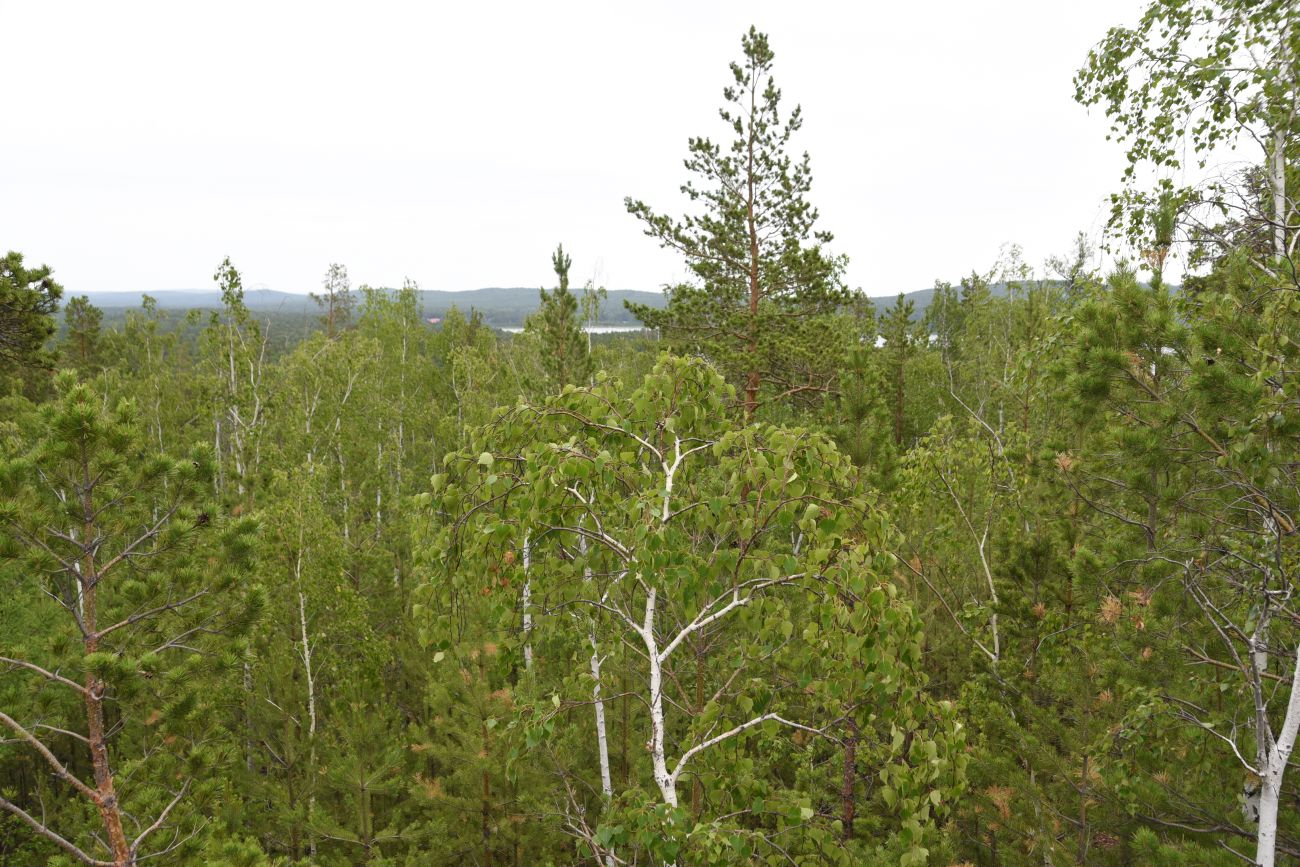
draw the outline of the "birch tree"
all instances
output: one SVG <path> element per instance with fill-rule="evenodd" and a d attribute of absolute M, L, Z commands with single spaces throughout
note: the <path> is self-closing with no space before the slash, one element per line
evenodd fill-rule
<path fill-rule="evenodd" d="M 264 428 L 267 396 L 262 376 L 266 365 L 267 341 L 262 328 L 244 303 L 242 276 L 227 256 L 213 275 L 222 293 L 223 310 L 210 314 L 202 339 L 211 376 L 214 450 L 219 460 L 218 489 L 224 493 L 231 486 L 239 499 L 247 494 L 251 478 L 258 470 L 261 454 L 261 435 Z"/>
<path fill-rule="evenodd" d="M 1113 198 L 1112 226 L 1125 232 L 1132 242 L 1146 241 L 1146 228 L 1162 206 L 1161 197 L 1173 197 L 1202 229 L 1201 238 L 1226 246 L 1204 218 L 1196 217 L 1197 205 L 1206 205 L 1213 214 L 1239 216 L 1247 209 L 1249 219 L 1265 226 L 1269 240 L 1265 255 L 1279 260 L 1293 256 L 1297 233 L 1295 199 L 1287 184 L 1295 154 L 1300 71 L 1296 64 L 1298 5 L 1292 0 L 1204 0 L 1150 0 L 1136 25 L 1113 27 L 1091 53 L 1075 79 L 1077 100 L 1086 106 L 1100 105 L 1112 124 L 1110 133 L 1126 147 L 1125 191 Z M 1176 184 L 1188 169 L 1205 170 L 1220 153 L 1240 146 L 1255 147 L 1267 183 L 1262 209 L 1255 209 L 1249 196 L 1240 195 L 1241 177 L 1213 177 L 1197 189 Z M 1162 182 L 1157 192 L 1140 187 L 1151 169 Z"/>
<path fill-rule="evenodd" d="M 866 501 L 854 497 L 845 485 L 847 461 L 820 435 L 768 426 L 733 428 L 725 420 L 726 385 L 703 362 L 666 358 L 626 397 L 610 382 L 508 412 L 481 433 L 480 445 L 449 460 L 447 476 L 435 479 L 436 503 L 450 521 L 445 542 L 456 574 L 478 574 L 525 525 L 532 528 L 529 582 L 537 612 L 533 636 L 561 635 L 576 626 L 592 650 L 591 693 L 541 704 L 542 720 L 573 704 L 594 709 L 595 746 L 602 754 L 609 741 L 602 701 L 603 648 L 626 649 L 638 700 L 646 709 L 643 732 L 653 801 L 637 817 L 663 823 L 653 852 L 667 862 L 688 857 L 684 781 L 702 778 L 713 806 L 695 820 L 708 828 L 689 844 L 703 856 L 715 834 L 749 851 L 769 850 L 793 818 L 805 846 L 833 848 L 806 792 L 784 790 L 768 772 L 755 769 L 771 805 L 755 811 L 749 787 L 736 788 L 724 769 L 736 749 L 746 752 L 795 736 L 811 741 L 836 737 L 826 706 L 859 678 L 867 690 L 907 677 L 892 666 L 851 671 L 812 665 L 819 627 L 840 595 L 869 596 L 880 581 L 883 561 L 866 559 L 885 526 Z M 639 836 L 610 820 L 586 841 L 603 860 L 626 858 Z M 883 610 L 876 625 L 888 659 L 906 639 L 905 622 Z M 575 833 L 599 805 L 569 815 Z M 748 833 L 736 819 L 743 814 L 764 830 Z M 591 790 L 603 791 L 608 757 L 601 755 L 602 781 Z M 708 643 L 707 656 L 693 651 L 699 641 Z M 586 611 L 575 625 L 570 612 Z"/>

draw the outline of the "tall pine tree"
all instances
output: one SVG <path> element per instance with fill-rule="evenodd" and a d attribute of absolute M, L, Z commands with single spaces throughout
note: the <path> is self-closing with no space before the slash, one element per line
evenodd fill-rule
<path fill-rule="evenodd" d="M 667 309 L 630 304 L 629 309 L 676 347 L 709 355 L 742 389 L 745 414 L 751 417 L 762 401 L 780 397 L 816 397 L 831 390 L 838 380 L 837 349 L 828 315 L 849 300 L 840 280 L 846 259 L 829 255 L 824 249 L 832 234 L 814 229 L 819 213 L 807 200 L 812 180 L 808 153 L 794 159 L 789 152 L 791 138 L 803 125 L 798 106 L 786 117 L 781 112 L 781 94 L 770 73 L 774 57 L 766 36 L 752 28 L 742 39 L 743 61 L 730 65 L 734 83 L 725 88 L 721 116 L 734 137 L 728 146 L 703 138 L 689 139 L 686 167 L 694 176 L 681 187 L 691 203 L 702 205 L 702 211 L 677 218 L 657 213 L 641 200 L 625 199 L 627 210 L 644 223 L 644 233 L 683 255 L 697 282 L 669 288 Z"/>
<path fill-rule="evenodd" d="M 540 289 L 540 309 L 529 321 L 529 326 L 539 334 L 541 341 L 542 365 L 550 385 L 557 389 L 567 384 L 582 384 L 589 379 L 591 371 L 588 343 L 582 329 L 583 316 L 579 309 L 579 299 L 570 289 L 571 258 L 565 253 L 561 243 L 552 256 L 552 263 L 557 281 L 556 288 L 550 291 Z"/>

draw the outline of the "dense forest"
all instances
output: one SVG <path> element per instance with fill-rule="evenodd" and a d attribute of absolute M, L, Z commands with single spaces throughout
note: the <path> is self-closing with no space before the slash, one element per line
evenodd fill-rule
<path fill-rule="evenodd" d="M 1105 113 L 1131 168 L 1116 180 L 1109 230 L 1036 268 L 1008 247 L 994 266 L 934 287 L 923 312 L 908 297 L 878 306 L 844 284 L 845 260 L 817 219 L 809 154 L 795 150 L 803 117 L 777 86 L 768 36 L 750 28 L 722 77 L 721 119 L 687 144 L 683 214 L 629 197 L 626 217 L 679 257 L 692 279 L 666 288 L 662 304 L 625 304 L 645 331 L 591 337 L 607 293 L 570 284 L 571 251 L 555 248 L 552 280 L 521 333 L 507 335 L 470 308 L 432 316 L 416 286 L 354 289 L 343 265 L 329 265 L 307 326 L 250 311 L 240 271 L 227 257 L 214 271 L 221 307 L 172 316 L 151 299 L 114 320 L 17 251 L 0 263 L 0 865 L 184 865 L 1211 865 L 1300 863 L 1300 773 L 1286 773 L 1300 723 L 1300 611 L 1291 606 L 1300 554 L 1300 284 L 1295 265 L 1300 146 L 1300 12 L 1290 0 L 1149 0 L 1136 26 L 1113 28 L 1081 62 L 1074 84 L 1080 108 Z"/>

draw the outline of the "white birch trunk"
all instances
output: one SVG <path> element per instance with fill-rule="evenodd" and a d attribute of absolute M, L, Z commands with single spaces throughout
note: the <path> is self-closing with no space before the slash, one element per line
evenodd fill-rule
<path fill-rule="evenodd" d="M 533 656 L 530 638 L 532 627 L 531 598 L 531 587 L 529 575 L 531 560 L 531 551 L 528 537 L 526 533 L 522 548 L 522 559 L 524 575 L 524 583 L 522 593 L 523 621 L 523 629 L 525 641 L 524 650 L 525 669 L 530 670 L 533 663 Z"/>
<path fill-rule="evenodd" d="M 311 644 L 309 639 L 305 609 L 305 595 L 299 588 L 298 595 L 301 638 L 301 650 L 305 671 L 308 709 L 308 732 L 309 754 L 308 771 L 313 781 L 313 793 L 309 796 L 306 820 L 309 834 L 309 851 L 314 858 L 316 854 L 316 839 L 311 830 L 314 820 L 314 812 L 316 801 L 314 790 L 314 782 L 316 775 L 316 752 L 315 735 L 317 727 L 317 717 Z M 299 571 L 301 563 L 301 550 L 298 562 Z"/>
<path fill-rule="evenodd" d="M 1280 258 L 1287 255 L 1286 231 L 1288 217 L 1286 197 L 1286 129 L 1278 128 L 1272 132 L 1269 175 L 1271 196 L 1273 200 L 1273 254 Z"/>
<path fill-rule="evenodd" d="M 607 803 L 612 799 L 612 783 L 609 758 L 605 708 L 601 692 L 601 661 L 596 632 L 596 624 L 593 616 L 589 628 L 589 639 L 592 649 L 590 668 L 593 678 L 593 703 L 597 736 L 598 754 L 603 793 Z M 585 559 L 588 552 L 587 538 L 579 534 L 578 543 L 579 554 Z M 584 583 L 591 584 L 592 572 L 590 566 L 584 566 Z"/>
<path fill-rule="evenodd" d="M 613 793 L 604 702 L 601 693 L 601 659 L 599 655 L 594 625 L 589 637 L 593 652 L 590 660 L 591 672 L 594 680 L 593 693 L 593 702 L 597 735 L 598 754 L 602 787 L 606 808 L 612 801 Z M 606 855 L 605 862 L 606 867 L 616 867 L 616 856 L 612 847 Z"/>
<path fill-rule="evenodd" d="M 383 519 L 382 494 L 383 484 L 383 442 L 382 438 L 383 428 L 382 420 L 377 426 L 381 437 L 377 443 L 376 472 L 376 484 L 375 501 L 376 505 L 375 536 L 376 541 L 380 538 Z"/>
<path fill-rule="evenodd" d="M 222 454 L 221 421 L 219 414 L 214 413 L 214 452 L 216 460 L 217 476 L 216 485 L 218 493 L 224 494 L 225 490 L 224 455 Z"/>
<path fill-rule="evenodd" d="M 676 779 L 668 770 L 665 752 L 665 722 L 663 702 L 663 674 L 660 653 L 654 633 L 656 597 L 656 588 L 650 587 L 647 595 L 644 620 L 641 630 L 641 635 L 647 650 L 649 669 L 650 714 L 652 730 L 651 749 L 654 779 L 666 804 L 676 808 L 679 803 L 676 787 Z"/>
<path fill-rule="evenodd" d="M 1300 647 L 1298 647 L 1291 688 L 1285 718 L 1276 742 L 1270 744 L 1266 760 L 1260 765 L 1259 823 L 1258 827 L 1256 863 L 1260 867 L 1274 867 L 1276 844 L 1278 811 L 1284 773 L 1295 744 L 1297 733 L 1300 728 Z"/>
<path fill-rule="evenodd" d="M 589 636 L 592 649 L 590 668 L 594 680 L 593 693 L 593 701 L 602 789 L 606 801 L 612 800 L 612 784 L 604 703 L 601 693 L 601 662 L 594 627 Z"/>

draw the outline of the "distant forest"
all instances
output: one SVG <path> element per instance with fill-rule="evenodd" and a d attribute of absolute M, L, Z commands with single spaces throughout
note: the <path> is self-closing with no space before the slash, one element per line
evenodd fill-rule
<path fill-rule="evenodd" d="M 528 317 L 540 308 L 539 290 L 527 288 L 485 288 L 453 292 L 421 290 L 417 294 L 423 314 L 430 318 L 444 318 L 454 306 L 464 313 L 479 313 L 486 324 L 498 328 L 516 328 L 524 325 Z M 187 311 L 193 309 L 217 310 L 223 305 L 219 290 L 163 290 L 152 293 L 118 292 L 89 292 L 85 297 L 114 321 L 127 310 L 139 307 L 147 293 L 155 300 L 159 311 Z M 257 314 L 277 314 L 286 323 L 305 317 L 314 319 L 316 307 L 309 295 L 261 289 L 245 291 L 245 305 Z M 598 318 L 593 324 L 607 326 L 631 326 L 641 323 L 628 309 L 625 302 L 657 308 L 667 305 L 667 294 L 632 290 L 608 290 L 605 302 L 601 305 Z M 904 293 L 905 300 L 912 303 L 915 316 L 922 316 L 934 292 L 934 288 Z M 1005 294 L 1005 284 L 992 285 L 995 294 Z M 873 303 L 884 306 L 893 298 L 876 298 Z"/>
<path fill-rule="evenodd" d="M 1106 114 L 1132 169 L 1115 179 L 1105 237 L 1077 236 L 1040 267 L 1007 246 L 994 264 L 923 292 L 875 301 L 845 283 L 846 261 L 814 208 L 811 157 L 796 147 L 805 117 L 776 84 L 774 46 L 752 27 L 720 74 L 721 107 L 686 144 L 684 213 L 628 197 L 626 219 L 680 258 L 689 279 L 659 294 L 571 285 L 575 251 L 556 244 L 547 288 L 445 293 L 354 286 L 344 263 L 330 263 L 311 297 L 248 289 L 235 261 L 219 259 L 211 290 L 160 295 L 109 309 L 16 250 L 0 259 L 0 866 L 424 867 L 428 865 L 934 865 L 938 867 L 1300 864 L 1300 775 L 1290 769 L 1300 717 L 1300 283 L 1294 255 L 1300 239 L 1300 4 L 1277 0 L 1147 0 L 1139 23 L 1104 33 L 1075 76 L 1076 102 Z M 1203 162 L 1210 182 L 1182 183 L 1184 163 Z M 629 333 L 592 335 L 590 325 L 638 323 Z M 1185 277 L 1165 282 L 1174 255 Z"/>
<path fill-rule="evenodd" d="M 421 310 L 426 317 L 443 318 L 454 306 L 466 314 L 477 312 L 486 324 L 497 328 L 522 327 L 527 317 L 538 310 L 540 305 L 538 288 L 486 288 L 454 292 L 419 290 L 417 294 Z M 151 294 L 160 310 L 221 309 L 222 303 L 221 292 L 214 290 L 165 290 L 152 293 L 120 292 L 86 293 L 89 302 L 108 312 L 139 307 L 145 294 Z M 315 305 L 307 293 L 299 294 L 263 289 L 245 291 L 245 304 L 252 312 L 278 314 L 285 317 L 314 316 Z M 636 325 L 639 321 L 625 308 L 624 300 L 649 306 L 662 306 L 666 303 L 664 294 L 627 290 L 608 290 L 606 303 L 601 304 L 597 325 Z"/>

